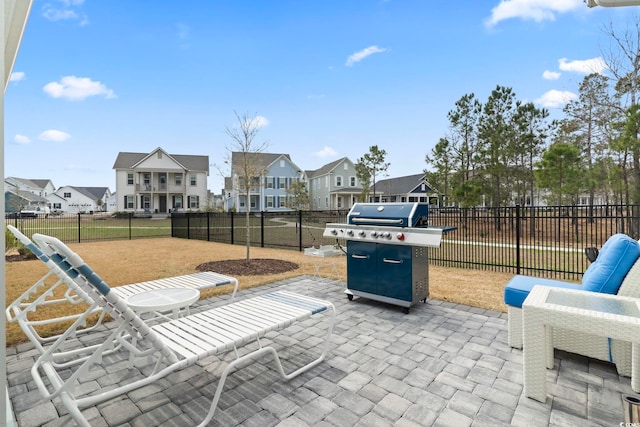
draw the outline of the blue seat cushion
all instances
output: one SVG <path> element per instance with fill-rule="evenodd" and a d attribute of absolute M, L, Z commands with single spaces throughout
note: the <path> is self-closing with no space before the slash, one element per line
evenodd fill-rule
<path fill-rule="evenodd" d="M 524 301 L 533 287 L 533 286 L 538 285 L 550 286 L 555 287 L 571 289 L 583 289 L 583 286 L 579 284 L 548 279 L 520 275 L 516 275 L 509 281 L 505 287 L 504 294 L 504 301 L 507 305 L 521 308 Z"/>
<path fill-rule="evenodd" d="M 582 281 L 583 289 L 589 291 L 611 294 L 616 294 L 624 278 L 640 255 L 640 243 L 634 239 L 624 234 L 619 233 L 611 236 L 605 243 L 600 250 L 596 259 L 588 268 L 583 275 Z"/>

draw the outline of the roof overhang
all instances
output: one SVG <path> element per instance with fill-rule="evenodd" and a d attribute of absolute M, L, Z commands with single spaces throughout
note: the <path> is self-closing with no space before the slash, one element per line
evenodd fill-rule
<path fill-rule="evenodd" d="M 635 6 L 640 5 L 640 0 L 584 0 L 584 1 L 588 7 L 602 6 L 603 7 L 614 7 L 631 6 Z"/>
<path fill-rule="evenodd" d="M 6 90 L 22 38 L 32 4 L 32 0 L 3 0 L 4 18 L 4 91 Z"/>

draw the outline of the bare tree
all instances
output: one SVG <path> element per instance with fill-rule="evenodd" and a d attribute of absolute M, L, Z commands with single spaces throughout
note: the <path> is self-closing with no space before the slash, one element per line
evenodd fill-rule
<path fill-rule="evenodd" d="M 238 122 L 236 126 L 226 128 L 226 133 L 231 139 L 231 145 L 227 148 L 231 155 L 231 172 L 237 176 L 240 194 L 245 196 L 246 230 L 246 262 L 250 263 L 250 211 L 251 205 L 250 200 L 252 188 L 260 185 L 260 180 L 264 172 L 261 165 L 259 153 L 264 152 L 268 146 L 268 141 L 256 142 L 255 140 L 258 133 L 264 124 L 264 119 L 256 114 L 252 116 L 246 113 L 238 114 L 234 109 L 234 113 Z"/>

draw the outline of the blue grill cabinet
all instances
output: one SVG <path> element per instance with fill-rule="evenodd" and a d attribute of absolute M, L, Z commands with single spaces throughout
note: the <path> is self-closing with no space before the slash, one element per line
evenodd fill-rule
<path fill-rule="evenodd" d="M 341 238 L 347 240 L 347 287 L 345 291 L 350 300 L 357 296 L 401 306 L 408 312 L 410 307 L 419 301 L 425 301 L 429 294 L 428 247 L 440 247 L 443 233 L 454 229 L 454 227 L 428 227 L 428 205 L 419 203 L 356 203 L 348 214 L 348 224 L 327 223 L 323 236 Z"/>

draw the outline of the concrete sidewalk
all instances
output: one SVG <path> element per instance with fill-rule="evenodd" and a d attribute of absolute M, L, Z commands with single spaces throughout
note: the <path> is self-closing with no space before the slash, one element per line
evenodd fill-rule
<path fill-rule="evenodd" d="M 557 353 L 555 369 L 548 371 L 549 397 L 545 404 L 523 397 L 522 352 L 507 345 L 507 314 L 433 300 L 415 306 L 405 315 L 401 308 L 359 298 L 349 302 L 344 293 L 345 283 L 303 276 L 239 292 L 238 299 L 283 289 L 332 301 L 336 308 L 337 320 L 328 357 L 321 365 L 288 382 L 281 379 L 269 359 L 254 363 L 229 376 L 212 426 L 458 426 L 618 426 L 623 421 L 621 395 L 632 393 L 629 378 L 619 377 L 612 365 L 565 353 Z M 192 426 L 204 418 L 224 364 L 210 357 L 206 362 L 174 373 L 158 382 L 82 411 L 93 426 Z M 29 372 L 37 353 L 28 343 L 7 349 L 7 373 L 10 397 L 20 427 L 75 425 L 59 401 L 42 403 Z M 291 366 L 299 365 L 305 350 L 320 351 L 312 347 L 315 323 L 309 322 L 268 336 L 268 342 L 276 347 Z M 133 375 L 119 362 L 108 365 L 104 372 L 87 379 L 86 388 L 112 387 L 124 375 Z M 193 311 L 225 303 L 225 298 L 198 301 Z"/>

